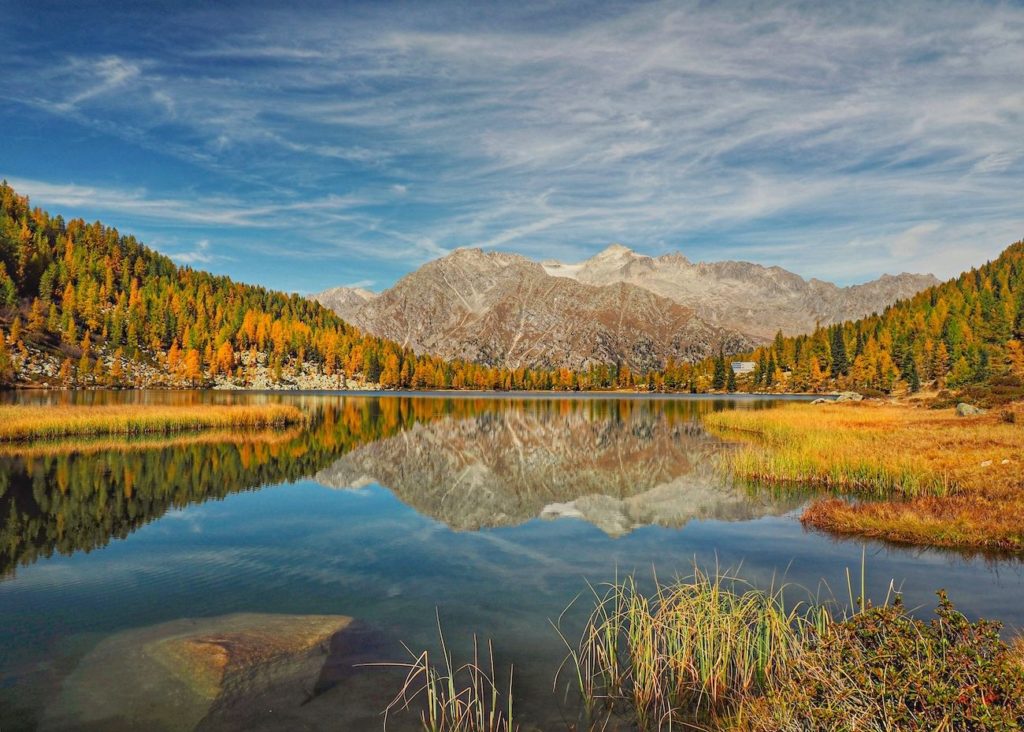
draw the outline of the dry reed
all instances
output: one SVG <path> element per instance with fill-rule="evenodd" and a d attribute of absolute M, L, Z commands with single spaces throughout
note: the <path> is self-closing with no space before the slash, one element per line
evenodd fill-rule
<path fill-rule="evenodd" d="M 419 710 L 421 728 L 426 732 L 512 732 L 518 728 L 514 721 L 512 694 L 513 669 L 509 669 L 508 689 L 500 688 L 496 677 L 493 648 L 488 641 L 488 659 L 486 667 L 481 663 L 477 638 L 473 637 L 473 656 L 471 661 L 457 665 L 445 640 L 438 617 L 438 632 L 441 654 L 440 665 L 427 650 L 417 654 L 408 649 L 413 660 L 408 663 L 389 663 L 368 665 L 400 668 L 406 670 L 406 677 L 400 689 L 385 711 L 385 728 L 390 714 L 397 711 L 407 711 L 416 706 Z"/>

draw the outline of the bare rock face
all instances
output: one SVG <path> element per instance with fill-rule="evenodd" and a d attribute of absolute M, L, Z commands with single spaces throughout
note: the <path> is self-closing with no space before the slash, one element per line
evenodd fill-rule
<path fill-rule="evenodd" d="M 363 288 L 341 286 L 328 289 L 311 296 L 311 299 L 334 311 L 343 319 L 352 320 L 358 309 L 378 296 L 378 294 Z"/>
<path fill-rule="evenodd" d="M 737 352 L 771 339 L 780 329 L 787 335 L 809 332 L 816 327 L 866 316 L 939 282 L 931 275 L 900 274 L 849 287 L 801 277 L 784 269 L 743 262 L 693 263 L 679 253 L 653 257 L 638 254 L 621 245 L 612 245 L 596 256 L 574 265 L 551 260 L 539 264 L 519 255 L 463 248 L 421 267 L 380 295 L 350 288 L 334 288 L 313 297 L 362 329 L 426 353 L 508 367 L 526 366 L 584 368 L 592 363 L 622 363 L 638 370 L 661 366 L 671 357 L 679 361 L 700 359 L 718 351 Z"/>
<path fill-rule="evenodd" d="M 612 245 L 594 257 L 578 264 L 567 264 L 551 261 L 542 264 L 548 274 L 599 286 L 627 283 L 646 289 L 692 309 L 700 317 L 710 323 L 747 334 L 761 341 L 769 340 L 781 329 L 787 336 L 810 332 L 819 324 L 826 325 L 863 317 L 939 283 L 935 276 L 910 274 L 888 275 L 861 285 L 842 287 L 816 279 L 807 280 L 782 268 L 735 261 L 692 263 L 679 253 L 654 258 L 636 253 L 620 245 Z"/>
<path fill-rule="evenodd" d="M 687 307 L 627 282 L 598 286 L 549 275 L 542 266 L 518 255 L 464 249 L 428 264 L 399 281 L 395 286 L 346 314 L 352 323 L 376 335 L 390 339 L 421 352 L 508 367 L 584 368 L 594 364 L 624 363 L 637 370 L 661 366 L 669 356 L 681 361 L 699 359 L 721 348 L 738 351 L 751 343 L 743 335 L 706 323 Z"/>

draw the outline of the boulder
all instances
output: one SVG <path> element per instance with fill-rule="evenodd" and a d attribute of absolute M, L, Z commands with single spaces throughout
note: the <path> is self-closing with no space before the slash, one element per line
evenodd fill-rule
<path fill-rule="evenodd" d="M 832 401 L 824 398 L 817 398 L 810 402 L 813 405 L 821 405 L 830 403 Z"/>
<path fill-rule="evenodd" d="M 956 414 L 961 417 L 984 414 L 986 410 L 980 408 L 970 404 L 961 402 L 956 405 Z"/>
<path fill-rule="evenodd" d="M 834 401 L 837 402 L 858 402 L 862 401 L 864 397 L 859 393 L 851 391 L 843 391 L 845 392 L 840 392 Z"/>
<path fill-rule="evenodd" d="M 48 709 L 40 729 L 100 729 L 193 730 L 208 718 L 216 718 L 220 710 L 254 706 L 297 707 L 308 701 L 330 651 L 332 639 L 348 628 L 353 620 L 344 616 L 288 615 L 243 613 L 210 618 L 176 620 L 148 627 L 120 632 L 99 643 L 63 682 L 60 695 Z"/>

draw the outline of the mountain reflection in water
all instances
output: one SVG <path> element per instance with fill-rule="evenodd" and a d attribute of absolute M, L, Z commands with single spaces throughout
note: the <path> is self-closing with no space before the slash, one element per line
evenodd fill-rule
<path fill-rule="evenodd" d="M 519 524 L 534 518 L 581 517 L 614 538 L 645 524 L 679 528 L 691 519 L 749 519 L 794 507 L 797 500 L 782 504 L 735 487 L 723 478 L 716 459 L 725 447 L 687 414 L 657 402 L 639 407 L 629 402 L 580 404 L 541 402 L 515 408 L 487 409 L 475 414 L 454 414 L 432 421 L 418 423 L 396 435 L 357 448 L 314 476 L 317 483 L 334 488 L 357 488 L 374 482 L 390 489 L 402 502 L 458 531 L 468 531 Z"/>
<path fill-rule="evenodd" d="M 594 524 L 613 537 L 647 524 L 680 527 L 692 518 L 746 519 L 779 512 L 793 505 L 753 496 L 725 482 L 715 470 L 715 458 L 723 446 L 699 427 L 698 414 L 727 406 L 724 402 L 620 399 L 456 399 L 417 397 L 292 398 L 313 414 L 313 422 L 304 430 L 237 433 L 212 432 L 171 438 L 75 440 L 0 447 L 0 576 L 47 556 L 97 549 L 176 509 L 237 492 L 312 477 L 325 486 L 343 488 L 379 483 L 416 510 L 461 531 L 514 524 L 534 518 L 578 517 Z"/>

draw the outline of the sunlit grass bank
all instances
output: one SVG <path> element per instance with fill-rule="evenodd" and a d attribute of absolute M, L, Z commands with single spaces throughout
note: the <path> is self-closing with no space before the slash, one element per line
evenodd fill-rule
<path fill-rule="evenodd" d="M 729 467 L 737 476 L 760 484 L 820 487 L 871 500 L 820 500 L 809 506 L 802 517 L 805 523 L 837 532 L 860 534 L 908 543 L 1013 550 L 1024 550 L 1024 419 L 1016 419 L 1018 411 L 959 418 L 950 410 L 932 410 L 901 405 L 849 404 L 823 405 L 794 404 L 771 410 L 718 412 L 705 417 L 706 427 L 723 438 L 747 443 L 728 457 Z"/>
<path fill-rule="evenodd" d="M 36 439 L 50 439 L 67 436 L 106 435 L 165 434 L 207 429 L 279 427 L 302 422 L 305 418 L 299 409 L 291 405 L 270 404 L 266 405 L 201 405 L 179 406 L 121 405 L 97 406 L 0 406 L 0 441 L 14 441 Z"/>

